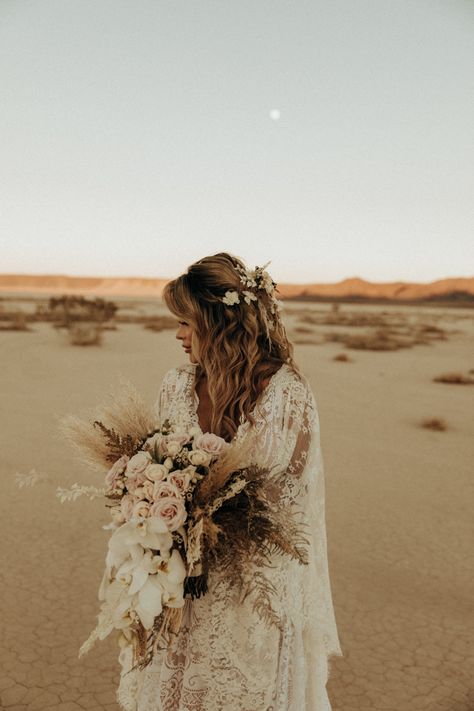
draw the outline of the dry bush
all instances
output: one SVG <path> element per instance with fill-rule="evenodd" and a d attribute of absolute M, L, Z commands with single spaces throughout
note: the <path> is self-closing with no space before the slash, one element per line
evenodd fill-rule
<path fill-rule="evenodd" d="M 51 322 L 56 320 L 57 316 L 47 303 L 40 303 L 36 305 L 35 312 L 33 316 L 33 320 L 37 322 Z"/>
<path fill-rule="evenodd" d="M 404 323 L 399 323 L 377 328 L 358 335 L 345 332 L 328 333 L 324 335 L 327 341 L 340 342 L 349 348 L 364 350 L 385 351 L 397 350 L 403 348 L 409 348 L 415 345 L 430 345 L 433 340 L 446 340 L 446 332 L 436 327 L 424 325 L 420 327 Z M 362 315 L 362 321 L 360 318 L 350 323 L 351 326 L 360 325 L 367 315 Z M 369 325 L 373 315 L 369 315 L 365 325 Z"/>
<path fill-rule="evenodd" d="M 319 324 L 323 323 L 324 316 L 309 312 L 299 315 L 298 318 L 301 323 L 308 324 Z"/>
<path fill-rule="evenodd" d="M 304 327 L 296 327 L 292 330 L 296 333 L 307 334 L 314 334 L 314 330 L 310 328 Z"/>
<path fill-rule="evenodd" d="M 352 361 L 346 353 L 340 353 L 336 355 L 333 358 L 334 361 L 343 362 L 352 362 Z"/>
<path fill-rule="evenodd" d="M 323 325 L 343 325 L 349 327 L 384 327 L 388 325 L 388 320 L 381 315 L 368 313 L 369 314 L 336 314 L 328 314 L 321 322 Z"/>
<path fill-rule="evenodd" d="M 426 335 L 431 340 L 446 340 L 447 338 L 445 330 L 433 325 L 426 324 L 422 324 L 417 327 L 418 332 L 422 335 Z"/>
<path fill-rule="evenodd" d="M 469 384 L 474 384 L 474 378 L 469 377 L 457 372 L 453 372 L 449 373 L 445 373 L 435 377 L 433 380 L 434 382 L 438 382 L 450 384 L 460 384 L 464 385 Z"/>
<path fill-rule="evenodd" d="M 69 341 L 73 345 L 102 345 L 102 333 L 106 323 L 114 317 L 117 307 L 114 303 L 101 298 L 89 299 L 82 296 L 64 295 L 60 297 L 50 297 L 48 305 L 47 319 L 53 321 L 53 326 L 58 329 L 67 328 Z"/>
<path fill-rule="evenodd" d="M 101 298 L 89 299 L 82 296 L 70 295 L 64 295 L 60 297 L 51 297 L 48 304 L 49 312 L 48 318 L 54 321 L 57 327 L 64 327 L 69 329 L 71 325 L 78 322 L 99 323 L 104 323 L 111 320 L 115 315 L 118 307 L 113 302 L 107 301 Z"/>
<path fill-rule="evenodd" d="M 177 322 L 176 318 L 169 316 L 159 316 L 155 317 L 147 317 L 147 320 L 144 324 L 144 328 L 150 330 L 154 332 L 158 332 L 171 329 L 173 330 L 177 328 Z"/>
<path fill-rule="evenodd" d="M 424 428 L 436 431 L 447 431 L 447 424 L 445 420 L 441 418 L 433 417 L 431 418 L 426 418 L 421 421 L 420 425 Z"/>
<path fill-rule="evenodd" d="M 403 347 L 408 347 L 408 344 L 403 341 L 398 340 L 388 331 L 379 329 L 372 333 L 353 335 L 345 333 L 333 333 L 325 334 L 325 340 L 335 342 L 342 342 L 346 347 L 361 350 L 388 351 L 396 350 Z"/>
<path fill-rule="evenodd" d="M 102 329 L 101 324 L 96 323 L 76 322 L 71 324 L 68 330 L 69 340 L 72 345 L 88 346 L 89 345 L 102 345 Z"/>
<path fill-rule="evenodd" d="M 0 331 L 31 331 L 31 327 L 30 329 L 27 322 L 27 315 L 21 311 L 16 312 L 5 312 L 1 313 L 0 324 Z"/>

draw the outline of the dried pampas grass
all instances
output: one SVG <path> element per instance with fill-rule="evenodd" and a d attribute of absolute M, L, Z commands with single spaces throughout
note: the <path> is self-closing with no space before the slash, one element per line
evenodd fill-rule
<path fill-rule="evenodd" d="M 111 391 L 108 402 L 100 404 L 93 412 L 90 420 L 85 420 L 70 414 L 59 421 L 59 429 L 62 436 L 67 440 L 82 462 L 88 465 L 95 471 L 103 472 L 104 468 L 109 468 L 116 454 L 116 459 L 126 451 L 133 452 L 143 440 L 144 433 L 151 433 L 155 425 L 155 418 L 151 406 L 147 405 L 134 385 L 122 378 L 119 386 Z"/>

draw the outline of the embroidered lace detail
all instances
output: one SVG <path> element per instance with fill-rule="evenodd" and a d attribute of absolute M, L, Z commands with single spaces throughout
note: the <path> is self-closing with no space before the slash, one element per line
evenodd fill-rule
<path fill-rule="evenodd" d="M 306 567 L 276 555 L 271 568 L 264 572 L 279 592 L 275 605 L 284 624 L 281 630 L 267 627 L 253 611 L 251 599 L 239 600 L 238 593 L 215 571 L 210 574 L 208 594 L 193 601 L 186 599 L 182 629 L 169 650 L 157 655 L 147 670 L 127 673 L 131 666 L 131 650 L 127 648 L 120 653 L 122 672 L 117 698 L 124 711 L 295 711 L 331 711 L 326 689 L 330 656 L 342 656 L 337 631 L 329 579 L 325 522 L 324 480 L 318 413 L 314 396 L 306 379 L 295 374 L 289 365 L 284 365 L 271 379 L 254 408 L 255 426 L 248 421 L 241 422 L 235 437 L 235 441 L 250 441 L 252 460 L 264 467 L 285 468 L 288 473 L 282 494 L 282 505 L 296 505 L 301 512 L 310 543 L 310 562 Z M 197 404 L 193 389 L 195 366 L 186 365 L 167 371 L 155 407 L 158 422 L 168 419 L 185 427 L 198 426 Z"/>

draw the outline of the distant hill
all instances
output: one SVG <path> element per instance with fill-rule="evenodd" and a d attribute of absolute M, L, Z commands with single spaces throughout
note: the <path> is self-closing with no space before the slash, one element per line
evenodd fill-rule
<path fill-rule="evenodd" d="M 448 278 L 427 283 L 401 282 L 403 281 L 381 283 L 371 282 L 355 277 L 332 284 L 310 284 L 306 285 L 292 284 L 279 285 L 279 290 L 285 298 L 295 298 L 309 300 L 334 299 L 344 299 L 354 301 L 380 300 L 399 301 L 423 301 L 427 300 L 458 301 L 474 301 L 474 277 L 458 278 Z"/>
<path fill-rule="evenodd" d="M 355 277 L 331 284 L 281 284 L 277 287 L 283 299 L 300 299 L 314 301 L 327 300 L 374 301 L 441 301 L 461 303 L 474 303 L 474 277 L 458 278 L 447 278 L 429 283 L 395 282 L 379 283 L 371 282 Z M 167 279 L 160 279 L 125 277 L 76 277 L 64 275 L 44 275 L 0 274 L 0 292 L 51 294 L 66 293 L 105 296 L 160 296 Z"/>
<path fill-rule="evenodd" d="M 62 293 L 81 294 L 91 294 L 103 296 L 111 295 L 138 296 L 160 296 L 168 279 L 160 279 L 125 277 L 78 277 L 62 275 L 34 275 L 0 274 L 0 292 L 20 292 L 54 294 Z"/>

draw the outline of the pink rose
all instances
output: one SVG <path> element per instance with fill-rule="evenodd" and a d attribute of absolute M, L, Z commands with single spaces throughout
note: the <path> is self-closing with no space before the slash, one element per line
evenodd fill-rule
<path fill-rule="evenodd" d="M 212 459 L 213 455 L 206 451 L 202 449 L 196 449 L 189 452 L 188 458 L 192 465 L 196 466 L 205 466 L 209 465 Z"/>
<path fill-rule="evenodd" d="M 150 501 L 154 500 L 153 499 L 154 489 L 155 484 L 151 481 L 148 480 L 144 482 L 143 487 L 140 487 L 140 489 L 143 489 L 143 496 L 139 497 L 141 498 L 145 498 Z"/>
<path fill-rule="evenodd" d="M 169 478 L 169 482 L 175 486 L 182 495 L 188 490 L 191 479 L 195 471 L 195 467 L 188 467 L 183 470 L 177 470 L 170 473 Z"/>
<path fill-rule="evenodd" d="M 150 504 L 145 501 L 138 501 L 134 506 L 132 510 L 132 517 L 141 517 L 145 518 L 149 515 L 150 509 Z"/>
<path fill-rule="evenodd" d="M 153 463 L 148 466 L 145 471 L 145 474 L 148 479 L 154 482 L 158 482 L 163 480 L 168 474 L 169 469 L 162 464 L 157 464 Z"/>
<path fill-rule="evenodd" d="M 180 451 L 185 443 L 189 442 L 189 437 L 187 434 L 183 434 L 171 433 L 171 434 L 164 436 L 161 443 L 161 449 L 164 455 L 173 457 Z"/>
<path fill-rule="evenodd" d="M 180 498 L 181 495 L 179 490 L 174 484 L 170 482 L 165 481 L 163 482 L 159 482 L 154 485 L 153 495 L 153 499 L 156 501 L 162 498 Z"/>
<path fill-rule="evenodd" d="M 142 487 L 147 480 L 144 473 L 140 473 L 132 477 L 127 478 L 125 483 L 127 489 L 129 493 L 134 494 L 136 493 L 137 489 Z"/>
<path fill-rule="evenodd" d="M 120 504 L 120 509 L 124 517 L 127 521 L 131 518 L 134 505 L 136 503 L 134 498 L 130 494 L 126 494 L 126 495 L 122 497 Z"/>
<path fill-rule="evenodd" d="M 193 449 L 198 450 L 203 450 L 214 456 L 217 456 L 230 446 L 224 439 L 212 433 L 204 433 L 196 437 L 193 444 Z"/>
<path fill-rule="evenodd" d="M 164 497 L 158 499 L 151 507 L 149 511 L 150 516 L 158 516 L 165 522 L 170 532 L 177 530 L 186 521 L 187 513 L 182 498 L 168 497 Z"/>
<path fill-rule="evenodd" d="M 127 455 L 123 455 L 114 463 L 108 472 L 106 476 L 105 481 L 106 486 L 109 490 L 113 490 L 117 482 L 120 477 L 125 471 L 129 458 Z"/>
<path fill-rule="evenodd" d="M 141 451 L 131 457 L 127 464 L 126 469 L 126 473 L 128 477 L 133 477 L 144 472 L 147 467 L 152 461 L 152 456 L 147 452 Z"/>

